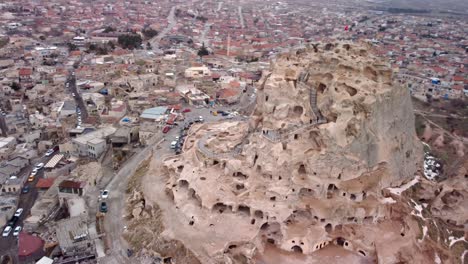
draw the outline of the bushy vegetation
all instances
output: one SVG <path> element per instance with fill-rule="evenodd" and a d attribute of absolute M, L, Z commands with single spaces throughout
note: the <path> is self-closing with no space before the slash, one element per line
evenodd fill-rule
<path fill-rule="evenodd" d="M 122 48 L 129 49 L 135 49 L 140 48 L 143 40 L 142 39 L 140 35 L 136 34 L 123 34 L 125 35 L 120 35 L 118 38 L 118 43 Z"/>
<path fill-rule="evenodd" d="M 150 39 L 158 35 L 159 32 L 158 31 L 151 28 L 145 28 L 147 29 L 143 29 L 142 33 L 146 39 Z"/>

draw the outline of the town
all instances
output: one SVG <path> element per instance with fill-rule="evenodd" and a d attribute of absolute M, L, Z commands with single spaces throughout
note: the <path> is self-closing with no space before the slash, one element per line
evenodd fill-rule
<path fill-rule="evenodd" d="M 427 103 L 437 100 L 465 100 L 468 95 L 468 40 L 466 36 L 468 17 L 455 13 L 441 17 L 435 14 L 380 8 L 374 2 L 300 1 L 112 1 L 59 1 L 7 1 L 0 3 L 0 222 L 2 234 L 0 238 L 0 260 L 15 263 L 33 263 L 45 256 L 42 263 L 77 263 L 121 263 L 133 254 L 132 247 L 115 246 L 113 231 L 122 233 L 127 226 L 120 226 L 123 210 L 123 199 L 119 195 L 125 193 L 125 183 L 150 155 L 177 155 L 181 153 L 190 128 L 194 124 L 224 120 L 245 120 L 253 111 L 262 74 L 279 54 L 295 47 L 305 47 L 314 43 L 342 40 L 364 43 L 375 53 L 389 61 L 394 72 L 395 81 L 406 87 L 414 98 Z"/>

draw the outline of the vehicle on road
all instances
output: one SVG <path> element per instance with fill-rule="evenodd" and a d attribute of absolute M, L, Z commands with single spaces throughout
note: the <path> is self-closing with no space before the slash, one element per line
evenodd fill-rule
<path fill-rule="evenodd" d="M 199 116 L 198 119 L 199 122 L 204 122 L 203 116 Z"/>
<path fill-rule="evenodd" d="M 100 208 L 100 212 L 105 213 L 107 213 L 108 209 L 107 204 L 106 202 L 101 202 L 100 206 L 99 210 Z"/>
<path fill-rule="evenodd" d="M 8 221 L 7 225 L 11 227 L 12 227 L 16 224 L 19 219 L 19 217 L 15 216 L 14 216 Z"/>
<path fill-rule="evenodd" d="M 177 144 L 177 141 L 172 141 L 170 147 L 171 149 L 175 149 Z"/>
<path fill-rule="evenodd" d="M 27 181 L 29 182 L 33 182 L 35 178 L 35 176 L 33 175 L 31 175 L 29 176 Z"/>
<path fill-rule="evenodd" d="M 100 194 L 101 199 L 107 199 L 109 195 L 109 191 L 108 190 L 104 190 L 102 191 L 101 192 L 101 196 Z"/>
<path fill-rule="evenodd" d="M 13 236 L 18 236 L 22 229 L 22 227 L 21 226 L 17 226 L 14 230 L 13 232 Z"/>
<path fill-rule="evenodd" d="M 23 208 L 18 208 L 15 213 L 14 216 L 19 217 L 20 217 L 24 210 Z"/>
<path fill-rule="evenodd" d="M 38 173 L 38 169 L 34 168 L 31 173 L 30 175 L 34 176 Z"/>
<path fill-rule="evenodd" d="M 182 113 L 186 113 L 191 112 L 191 109 L 187 108 L 183 110 Z"/>
<path fill-rule="evenodd" d="M 47 157 L 51 156 L 54 152 L 54 150 L 53 149 L 49 149 L 49 151 L 48 149 L 45 155 Z"/>
<path fill-rule="evenodd" d="M 26 187 L 25 185 L 22 189 L 22 193 L 25 194 L 29 192 L 30 188 L 30 187 L 28 184 Z"/>
<path fill-rule="evenodd" d="M 66 87 L 68 88 L 69 87 L 69 83 L 66 83 Z"/>
<path fill-rule="evenodd" d="M 171 127 L 169 126 L 165 126 L 162 131 L 164 133 L 168 133 L 170 131 Z"/>
<path fill-rule="evenodd" d="M 7 237 L 10 233 L 12 231 L 12 227 L 10 226 L 6 226 L 4 230 L 3 231 L 2 235 L 3 237 Z"/>
<path fill-rule="evenodd" d="M 75 97 L 75 93 L 72 93 L 72 96 Z"/>
<path fill-rule="evenodd" d="M 44 167 L 44 163 L 40 163 L 38 164 L 34 167 L 38 170 L 42 169 Z"/>
<path fill-rule="evenodd" d="M 8 178 L 10 179 L 14 180 L 12 179 L 17 179 L 17 176 L 16 175 L 12 175 Z"/>

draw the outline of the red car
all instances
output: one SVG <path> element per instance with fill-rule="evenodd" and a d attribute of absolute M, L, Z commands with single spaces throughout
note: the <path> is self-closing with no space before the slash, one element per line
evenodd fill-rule
<path fill-rule="evenodd" d="M 171 128 L 170 126 L 165 126 L 162 131 L 164 133 L 168 133 Z"/>
<path fill-rule="evenodd" d="M 184 113 L 191 112 L 191 109 L 187 108 L 182 111 Z"/>

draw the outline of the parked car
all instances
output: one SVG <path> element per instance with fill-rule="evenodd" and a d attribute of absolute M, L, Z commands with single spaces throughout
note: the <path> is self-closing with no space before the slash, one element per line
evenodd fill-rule
<path fill-rule="evenodd" d="M 22 213 L 24 210 L 23 208 L 18 208 L 15 213 L 14 216 L 19 217 L 20 217 Z"/>
<path fill-rule="evenodd" d="M 16 224 L 19 219 L 19 217 L 15 216 L 14 216 L 8 221 L 7 225 L 11 227 L 12 227 Z"/>
<path fill-rule="evenodd" d="M 177 144 L 177 141 L 172 141 L 170 147 L 171 149 L 175 149 Z"/>
<path fill-rule="evenodd" d="M 38 169 L 34 168 L 31 173 L 31 174 L 29 175 L 34 176 L 38 173 Z"/>
<path fill-rule="evenodd" d="M 17 226 L 14 230 L 13 232 L 13 236 L 18 236 L 22 229 L 22 227 L 21 226 Z"/>
<path fill-rule="evenodd" d="M 109 195 L 109 191 L 108 190 L 104 190 L 102 191 L 101 192 L 101 199 L 107 199 Z"/>
<path fill-rule="evenodd" d="M 100 212 L 105 213 L 107 213 L 108 209 L 107 204 L 106 202 L 101 202 L 100 207 Z"/>
<path fill-rule="evenodd" d="M 181 112 L 186 113 L 191 112 L 191 109 L 187 108 L 185 109 Z"/>
<path fill-rule="evenodd" d="M 199 116 L 198 119 L 198 121 L 203 122 L 204 122 L 204 120 L 202 116 Z"/>
<path fill-rule="evenodd" d="M 40 163 L 38 164 L 34 167 L 38 170 L 42 169 L 44 167 L 44 163 Z"/>
<path fill-rule="evenodd" d="M 53 149 L 49 149 L 49 151 L 48 149 L 45 155 L 47 157 L 51 156 L 54 152 L 54 150 Z"/>
<path fill-rule="evenodd" d="M 30 188 L 30 187 L 28 184 L 26 187 L 25 185 L 22 189 L 22 193 L 24 194 L 29 192 Z"/>
<path fill-rule="evenodd" d="M 169 126 L 165 126 L 162 131 L 164 133 L 168 133 L 170 131 L 171 127 Z"/>
<path fill-rule="evenodd" d="M 4 230 L 3 231 L 2 235 L 3 237 L 7 237 L 10 233 L 12 229 L 12 227 L 10 226 L 6 226 Z"/>
<path fill-rule="evenodd" d="M 75 93 L 72 93 L 72 96 L 75 97 Z"/>
<path fill-rule="evenodd" d="M 35 178 L 35 176 L 33 175 L 31 175 L 29 176 L 27 181 L 29 182 L 33 182 Z"/>

